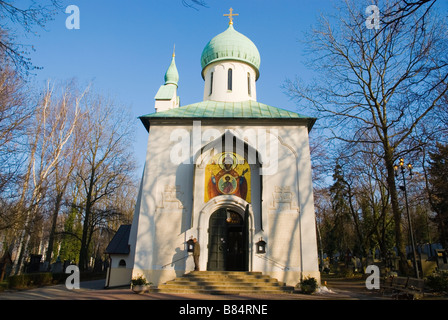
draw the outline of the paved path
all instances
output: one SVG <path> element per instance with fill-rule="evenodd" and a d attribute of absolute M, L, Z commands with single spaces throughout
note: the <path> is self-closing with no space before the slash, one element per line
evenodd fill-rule
<path fill-rule="evenodd" d="M 25 317 L 35 317 L 51 310 L 59 310 L 53 315 L 85 318 L 87 313 L 91 319 L 97 317 L 114 319 L 121 315 L 123 310 L 133 310 L 138 317 L 149 317 L 153 314 L 165 314 L 164 318 L 172 320 L 193 318 L 226 319 L 237 317 L 249 316 L 267 319 L 278 319 L 289 318 L 293 315 L 298 317 L 299 313 L 313 316 L 320 315 L 327 317 L 333 315 L 336 310 L 343 312 L 351 312 L 357 308 L 362 310 L 360 315 L 369 315 L 387 308 L 388 312 L 397 312 L 397 318 L 410 318 L 415 317 L 415 308 L 391 308 L 396 302 L 366 289 L 362 281 L 327 280 L 327 290 L 313 295 L 295 294 L 253 295 L 214 295 L 192 294 L 169 294 L 155 293 L 135 294 L 128 288 L 104 289 L 104 280 L 81 282 L 81 288 L 76 290 L 68 290 L 64 284 L 21 291 L 8 291 L 0 292 L 0 305 L 2 309 L 11 308 Z M 369 304 L 363 309 L 359 303 L 363 302 Z M 258 308 L 258 313 L 253 312 Z M 23 300 L 28 300 L 29 304 Z"/>
<path fill-rule="evenodd" d="M 312 295 L 298 294 L 275 294 L 271 295 L 261 294 L 239 295 L 216 295 L 194 294 L 175 294 L 151 293 L 135 294 L 128 288 L 104 289 L 104 280 L 91 281 L 81 282 L 81 289 L 68 290 L 64 284 L 20 291 L 12 290 L 8 290 L 0 293 L 0 300 L 235 300 L 337 300 L 383 300 L 388 299 L 366 289 L 362 281 L 343 281 L 339 280 L 331 281 L 327 281 L 327 289 Z"/>

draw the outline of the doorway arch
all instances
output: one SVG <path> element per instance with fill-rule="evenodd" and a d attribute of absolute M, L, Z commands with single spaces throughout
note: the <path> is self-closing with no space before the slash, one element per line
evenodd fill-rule
<path fill-rule="evenodd" d="M 245 222 L 243 216 L 239 213 L 227 207 L 222 207 L 214 212 L 209 218 L 208 237 L 208 252 L 207 271 L 248 271 L 248 230 L 245 226 Z"/>
<path fill-rule="evenodd" d="M 254 241 L 253 243 L 255 229 L 254 228 L 254 215 L 252 206 L 246 201 L 239 197 L 232 195 L 220 195 L 207 202 L 200 208 L 198 208 L 197 218 L 193 220 L 193 225 L 187 234 L 187 237 L 197 237 L 200 244 L 201 251 L 200 258 L 200 265 L 203 270 L 208 268 L 208 256 L 210 225 L 210 219 L 215 212 L 223 208 L 226 208 L 239 214 L 243 219 L 247 216 L 245 227 L 247 228 L 245 245 L 247 245 L 246 256 L 245 254 L 246 261 L 245 266 L 248 272 L 252 270 L 253 251 Z"/>

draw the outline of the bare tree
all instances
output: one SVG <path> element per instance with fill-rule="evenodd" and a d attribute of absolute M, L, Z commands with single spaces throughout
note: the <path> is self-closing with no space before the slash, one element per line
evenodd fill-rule
<path fill-rule="evenodd" d="M 19 5 L 14 1 L 0 0 L 0 51 L 5 58 L 7 62 L 12 64 L 18 72 L 27 75 L 31 70 L 36 69 L 28 55 L 33 48 L 32 46 L 25 45 L 18 42 L 18 33 L 23 31 L 27 34 L 36 33 L 36 28 L 43 29 L 48 21 L 53 19 L 54 16 L 61 8 L 60 0 L 50 0 L 39 3 L 32 1 L 24 5 Z"/>
<path fill-rule="evenodd" d="M 389 8 L 380 18 L 381 22 L 381 30 L 391 27 L 404 21 L 409 17 L 416 17 L 421 23 L 421 27 L 424 27 L 425 23 L 425 19 L 433 6 L 436 4 L 437 0 L 394 0 L 387 3 Z"/>
<path fill-rule="evenodd" d="M 206 7 L 207 7 L 207 2 L 203 0 L 182 0 L 182 4 L 187 7 L 192 8 L 197 10 L 197 7 L 195 6 Z"/>
<path fill-rule="evenodd" d="M 88 110 L 84 124 L 86 136 L 85 145 L 82 151 L 83 163 L 76 169 L 76 176 L 79 182 L 79 189 L 82 194 L 82 201 L 77 205 L 82 207 L 83 217 L 83 229 L 79 259 L 80 270 L 86 270 L 88 266 L 88 260 L 89 249 L 93 234 L 98 226 L 115 216 L 119 213 L 109 200 L 119 189 L 131 183 L 135 164 L 132 154 L 131 145 L 133 122 L 124 107 L 116 105 L 111 101 L 98 96 L 91 96 L 87 106 Z"/>
<path fill-rule="evenodd" d="M 25 159 L 23 152 L 25 149 L 22 138 L 25 133 L 25 130 L 33 113 L 33 108 L 28 102 L 27 89 L 22 79 L 18 76 L 16 72 L 9 67 L 5 67 L 0 73 L 0 199 L 1 203 L 0 212 L 0 230 L 7 228 L 13 227 L 18 220 L 14 208 L 17 197 L 17 187 L 22 168 L 22 164 Z"/>
<path fill-rule="evenodd" d="M 348 201 L 353 224 L 358 239 L 357 245 L 361 250 L 363 254 L 372 253 L 372 248 L 380 248 L 380 254 L 384 257 L 386 253 L 390 248 L 385 236 L 390 229 L 392 218 L 390 211 L 389 194 L 386 181 L 385 172 L 382 167 L 382 160 L 377 154 L 380 147 L 375 144 L 358 143 L 354 144 L 344 145 L 338 160 L 343 166 L 344 170 Z"/>
<path fill-rule="evenodd" d="M 83 133 L 82 121 L 84 114 L 80 108 L 80 104 L 87 91 L 79 93 L 73 81 L 65 87 L 59 102 L 60 113 L 58 117 L 52 119 L 50 125 L 58 127 L 59 135 L 63 136 L 65 131 L 69 135 L 69 139 L 61 154 L 59 161 L 55 163 L 53 173 L 51 177 L 51 183 L 48 188 L 52 191 L 47 196 L 52 198 L 52 208 L 50 215 L 50 229 L 46 257 L 46 262 L 50 265 L 57 228 L 57 223 L 65 194 L 68 187 L 72 181 L 73 173 L 76 167 L 80 165 L 81 159 L 78 152 L 84 142 L 83 138 L 86 136 Z"/>
<path fill-rule="evenodd" d="M 371 3 L 367 2 L 353 2 L 346 0 L 344 7 L 339 10 L 340 15 L 334 18 L 322 16 L 318 27 L 312 30 L 308 45 L 313 54 L 312 65 L 319 74 L 319 79 L 311 85 L 303 85 L 299 79 L 287 83 L 288 92 L 301 103 L 308 103 L 316 112 L 322 123 L 326 123 L 326 129 L 332 132 L 333 137 L 348 143 L 369 143 L 381 146 L 378 156 L 383 162 L 395 225 L 395 241 L 400 260 L 400 270 L 404 273 L 408 273 L 402 228 L 401 211 L 399 206 L 394 173 L 394 165 L 397 158 L 411 151 L 405 148 L 405 143 L 425 117 L 432 112 L 447 91 L 448 64 L 439 53 L 446 50 L 446 21 L 429 18 L 429 12 L 422 27 L 422 20 L 411 15 L 392 28 L 385 28 L 379 35 L 375 29 L 369 30 L 365 25 L 365 8 Z M 389 14 L 393 11 L 389 7 L 385 13 Z"/>
<path fill-rule="evenodd" d="M 28 140 L 30 148 L 27 169 L 22 180 L 24 180 L 19 203 L 19 207 L 23 218 L 20 235 L 18 241 L 20 245 L 17 259 L 15 261 L 15 272 L 20 272 L 23 263 L 23 259 L 27 252 L 33 226 L 37 220 L 41 218 L 41 212 L 39 212 L 39 207 L 45 198 L 45 194 L 55 169 L 67 154 L 67 148 L 70 140 L 77 125 L 81 113 L 79 104 L 84 94 L 77 98 L 73 104 L 69 103 L 69 88 L 64 88 L 61 97 L 57 94 L 54 86 L 48 83 L 47 88 L 40 98 L 36 113 L 33 119 L 33 126 L 28 127 Z"/>

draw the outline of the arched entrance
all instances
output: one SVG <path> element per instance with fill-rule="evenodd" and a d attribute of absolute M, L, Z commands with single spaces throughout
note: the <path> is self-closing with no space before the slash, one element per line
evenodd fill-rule
<path fill-rule="evenodd" d="M 208 255 L 207 270 L 212 271 L 248 271 L 248 231 L 245 225 L 244 218 L 237 212 L 225 207 L 216 210 L 210 217 L 208 232 Z"/>

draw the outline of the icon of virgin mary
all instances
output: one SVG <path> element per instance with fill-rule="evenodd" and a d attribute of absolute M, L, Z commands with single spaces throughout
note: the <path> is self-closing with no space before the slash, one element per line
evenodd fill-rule
<path fill-rule="evenodd" d="M 245 175 L 250 169 L 246 168 L 241 171 L 238 167 L 240 165 L 235 154 L 231 153 L 222 153 L 219 157 L 217 163 L 221 170 L 215 174 L 209 167 L 210 173 L 210 177 L 207 188 L 208 190 L 208 199 L 211 199 L 216 196 L 221 195 L 236 195 L 246 200 L 248 187 Z M 240 170 L 241 174 L 238 173 Z"/>

